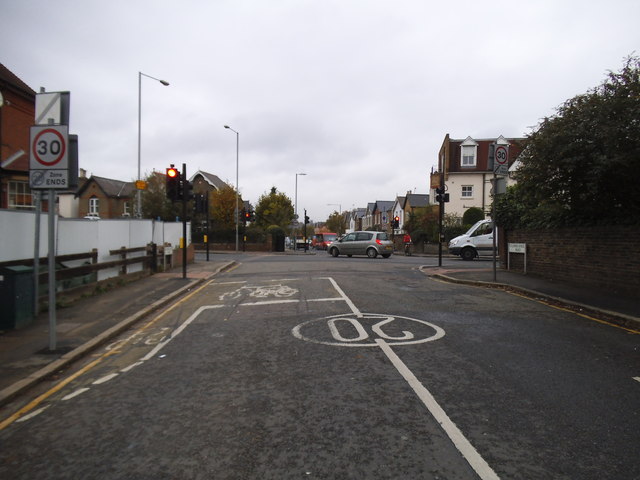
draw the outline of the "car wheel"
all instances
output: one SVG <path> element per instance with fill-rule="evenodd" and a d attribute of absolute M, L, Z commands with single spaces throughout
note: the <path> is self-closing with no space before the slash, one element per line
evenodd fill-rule
<path fill-rule="evenodd" d="M 332 248 L 330 251 L 331 255 L 334 257 L 338 257 L 339 253 L 338 249 L 336 248 Z"/>
<path fill-rule="evenodd" d="M 470 261 L 474 259 L 476 255 L 476 252 L 471 248 L 466 248 L 461 251 L 460 255 L 462 259 L 466 261 Z"/>
<path fill-rule="evenodd" d="M 369 258 L 376 258 L 378 253 L 375 248 L 369 248 L 366 253 Z"/>
<path fill-rule="evenodd" d="M 384 258 L 388 258 L 392 255 L 388 254 L 382 254 L 382 257 Z"/>
<path fill-rule="evenodd" d="M 347 255 L 350 259 L 352 256 L 351 254 L 347 254 Z"/>

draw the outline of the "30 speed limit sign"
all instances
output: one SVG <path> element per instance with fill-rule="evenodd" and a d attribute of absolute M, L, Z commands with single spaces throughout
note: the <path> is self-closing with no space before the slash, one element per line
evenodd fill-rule
<path fill-rule="evenodd" d="M 30 188 L 35 189 L 69 189 L 69 162 L 68 125 L 63 125 L 31 126 L 30 137 Z"/>
<path fill-rule="evenodd" d="M 55 126 L 35 126 L 31 127 L 30 146 L 30 169 L 44 170 L 51 169 L 68 169 L 68 125 L 57 125 Z"/>
<path fill-rule="evenodd" d="M 501 175 L 506 175 L 508 172 L 508 146 L 504 145 L 497 145 L 495 148 L 495 152 L 494 173 Z"/>

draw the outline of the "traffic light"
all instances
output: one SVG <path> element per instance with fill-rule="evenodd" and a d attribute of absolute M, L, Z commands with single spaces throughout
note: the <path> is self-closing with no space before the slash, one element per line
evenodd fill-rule
<path fill-rule="evenodd" d="M 180 199 L 185 199 L 183 200 L 188 201 L 192 199 L 194 195 L 193 194 L 193 184 L 190 182 L 185 178 L 182 182 L 181 185 Z"/>
<path fill-rule="evenodd" d="M 394 219 L 393 224 L 393 228 L 399 228 L 399 220 L 400 220 L 399 216 L 395 216 Z"/>
<path fill-rule="evenodd" d="M 305 211 L 304 220 L 304 224 L 305 226 L 310 223 L 310 219 L 309 218 L 306 214 L 306 209 Z"/>
<path fill-rule="evenodd" d="M 449 202 L 449 194 L 445 193 L 445 189 L 443 186 L 442 188 L 438 187 L 435 191 L 436 191 L 436 200 L 438 203 L 442 203 Z"/>
<path fill-rule="evenodd" d="M 243 208 L 243 220 L 245 224 L 250 221 L 251 221 L 251 211 L 249 210 L 244 210 Z"/>
<path fill-rule="evenodd" d="M 181 177 L 180 173 L 172 163 L 171 166 L 166 169 L 166 192 L 167 198 L 174 202 L 180 199 L 181 194 L 180 189 L 180 185 Z"/>
<path fill-rule="evenodd" d="M 195 200 L 194 207 L 196 213 L 207 213 L 208 209 L 207 200 L 207 196 L 203 194 L 196 194 L 194 197 Z"/>

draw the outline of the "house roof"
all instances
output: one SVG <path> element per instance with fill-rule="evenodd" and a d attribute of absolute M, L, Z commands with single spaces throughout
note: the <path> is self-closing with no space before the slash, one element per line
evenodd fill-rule
<path fill-rule="evenodd" d="M 385 212 L 393 208 L 394 201 L 376 201 L 375 204 L 376 205 L 374 211 L 378 211 Z"/>
<path fill-rule="evenodd" d="M 429 206 L 429 194 L 413 194 L 411 193 L 406 196 L 405 204 L 404 202 L 403 209 L 406 205 L 408 202 L 410 206 L 416 208 Z"/>
<path fill-rule="evenodd" d="M 198 170 L 195 174 L 194 173 L 188 181 L 192 182 L 196 176 L 201 175 L 207 183 L 216 189 L 219 190 L 227 186 L 228 186 L 225 182 L 221 180 L 218 176 L 204 171 Z"/>
<path fill-rule="evenodd" d="M 92 182 L 95 182 L 101 189 L 107 197 L 116 198 L 130 198 L 134 196 L 136 190 L 133 182 L 125 182 L 118 180 L 101 177 L 93 176 L 83 184 L 79 189 L 76 195 L 78 197 L 87 189 Z"/>
<path fill-rule="evenodd" d="M 0 62 L 0 82 L 4 83 L 11 86 L 15 89 L 28 96 L 34 96 L 36 92 L 30 87 L 25 83 L 17 76 L 2 64 Z"/>

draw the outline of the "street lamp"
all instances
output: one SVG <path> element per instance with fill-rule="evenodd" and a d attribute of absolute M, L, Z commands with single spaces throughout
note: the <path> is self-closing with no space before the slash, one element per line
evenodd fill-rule
<path fill-rule="evenodd" d="M 295 212 L 295 216 L 296 222 L 298 218 L 297 213 L 297 208 L 298 204 L 297 199 L 297 190 L 298 180 L 298 176 L 306 176 L 306 173 L 296 173 L 295 176 L 296 174 L 295 180 L 296 178 L 295 187 L 295 209 L 294 214 Z"/>
<path fill-rule="evenodd" d="M 236 254 L 239 249 L 239 185 L 238 181 L 239 165 L 239 133 L 228 125 L 224 125 L 224 128 L 230 130 L 236 134 L 236 210 L 235 214 L 236 232 Z"/>
<path fill-rule="evenodd" d="M 169 82 L 151 76 L 143 73 L 139 71 L 138 88 L 138 163 L 137 180 L 141 180 L 141 86 L 142 76 L 148 77 L 159 82 L 165 86 L 170 86 Z M 137 191 L 137 209 L 136 218 L 142 218 L 141 199 L 141 191 L 139 188 Z"/>

